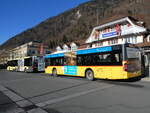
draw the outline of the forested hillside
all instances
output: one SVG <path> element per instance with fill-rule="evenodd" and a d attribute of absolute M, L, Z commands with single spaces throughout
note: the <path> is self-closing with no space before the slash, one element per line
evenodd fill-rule
<path fill-rule="evenodd" d="M 150 0 L 91 0 L 91 1 L 84 3 L 57 16 L 49 18 L 46 20 L 40 23 L 36 26 L 25 31 L 13 37 L 0 46 L 0 49 L 6 49 L 13 48 L 22 44 L 35 40 L 41 41 L 46 44 L 51 48 L 53 48 L 60 44 L 78 40 L 86 40 L 88 37 L 92 29 L 96 26 L 121 17 L 124 16 L 131 16 L 135 18 L 145 22 L 145 24 L 149 29 L 150 27 Z"/>

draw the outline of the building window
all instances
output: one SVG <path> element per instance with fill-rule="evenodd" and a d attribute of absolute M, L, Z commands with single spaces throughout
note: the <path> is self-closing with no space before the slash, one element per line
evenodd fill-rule
<path fill-rule="evenodd" d="M 34 51 L 33 49 L 32 54 L 35 54 L 35 50 Z"/>
<path fill-rule="evenodd" d="M 133 44 L 136 44 L 137 43 L 137 39 L 138 38 L 134 37 L 133 37 L 132 41 L 133 39 Z"/>
<path fill-rule="evenodd" d="M 108 43 L 108 45 L 118 44 L 118 39 L 112 39 L 114 40 L 109 40 Z"/>
<path fill-rule="evenodd" d="M 129 37 L 125 38 L 125 43 L 130 43 L 134 44 L 139 43 L 136 36 L 131 36 L 133 37 Z"/>
<path fill-rule="evenodd" d="M 150 42 L 150 35 L 148 35 L 147 38 L 147 42 Z"/>
<path fill-rule="evenodd" d="M 72 51 L 76 51 L 77 50 L 77 46 L 72 46 Z"/>
<path fill-rule="evenodd" d="M 98 43 L 95 44 L 96 47 L 103 46 L 103 42 L 100 42 Z"/>
<path fill-rule="evenodd" d="M 143 36 L 137 36 L 137 43 L 142 43 L 143 41 Z"/>
<path fill-rule="evenodd" d="M 40 50 L 38 50 L 38 54 L 40 54 Z"/>
<path fill-rule="evenodd" d="M 96 44 L 92 44 L 92 48 L 96 47 Z"/>
<path fill-rule="evenodd" d="M 46 54 L 50 54 L 51 52 L 47 50 L 46 49 Z"/>

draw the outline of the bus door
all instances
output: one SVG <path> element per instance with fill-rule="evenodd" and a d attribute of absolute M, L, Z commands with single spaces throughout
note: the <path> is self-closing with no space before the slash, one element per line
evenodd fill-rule
<path fill-rule="evenodd" d="M 64 64 L 64 74 L 67 75 L 77 75 L 77 71 L 76 60 L 76 56 L 74 52 L 67 52 L 69 53 L 65 53 L 64 56 L 64 61 L 65 59 Z"/>
<path fill-rule="evenodd" d="M 18 62 L 18 71 L 24 71 L 24 59 L 19 59 Z"/>
<path fill-rule="evenodd" d="M 37 72 L 38 70 L 38 58 L 36 56 L 32 56 L 32 72 Z"/>
<path fill-rule="evenodd" d="M 144 76 L 142 77 L 150 76 L 150 57 L 149 53 L 145 52 L 142 56 L 143 60 L 142 58 L 142 71 Z"/>
<path fill-rule="evenodd" d="M 102 65 L 102 68 L 100 67 L 101 68 L 99 74 L 100 72 L 100 75 L 104 76 L 105 79 L 110 78 L 112 78 L 112 71 L 113 71 L 111 66 L 108 65 L 112 65 L 112 64 L 115 60 L 113 58 L 114 55 L 111 53 L 109 53 L 105 54 L 107 53 L 100 55 L 99 56 L 101 62 L 104 66 L 104 68 Z M 105 65 L 106 65 L 107 66 L 105 66 Z"/>
<path fill-rule="evenodd" d="M 38 57 L 38 71 L 44 71 L 45 70 L 45 66 L 44 57 Z"/>
<path fill-rule="evenodd" d="M 33 71 L 32 67 L 33 63 L 32 65 L 33 58 L 31 57 L 27 57 L 29 58 L 24 58 L 24 71 L 27 72 L 32 72 Z"/>

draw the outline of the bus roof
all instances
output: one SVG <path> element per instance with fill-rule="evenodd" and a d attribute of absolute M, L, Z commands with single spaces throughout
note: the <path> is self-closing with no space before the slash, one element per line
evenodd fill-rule
<path fill-rule="evenodd" d="M 63 57 L 64 55 L 64 53 L 58 53 L 54 54 L 50 54 L 45 56 L 45 58 L 50 58 Z"/>
<path fill-rule="evenodd" d="M 75 53 L 76 55 L 80 55 L 93 53 L 106 52 L 110 52 L 114 50 L 120 50 L 121 48 L 121 44 L 118 45 L 106 46 L 101 47 L 89 48 L 77 50 Z M 51 58 L 62 57 L 66 56 L 68 55 L 66 54 L 71 52 L 66 52 L 62 51 L 60 52 L 56 52 L 46 55 L 45 58 Z"/>

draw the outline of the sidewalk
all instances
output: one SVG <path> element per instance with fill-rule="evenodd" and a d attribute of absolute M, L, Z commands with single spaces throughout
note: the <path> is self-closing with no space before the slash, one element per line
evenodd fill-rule
<path fill-rule="evenodd" d="M 141 79 L 141 81 L 145 81 L 150 82 L 150 77 L 145 77 Z"/>
<path fill-rule="evenodd" d="M 35 105 L 29 101 L 22 97 L 18 95 L 14 92 L 7 88 L 1 85 L 0 86 L 0 113 L 49 113 L 47 112 L 41 108 Z"/>
<path fill-rule="evenodd" d="M 7 96 L 3 94 L 4 93 L 0 91 L 0 113 L 23 113 L 23 111 L 20 107 L 19 109 L 18 107 L 15 103 L 14 104 L 12 100 L 7 97 Z"/>

